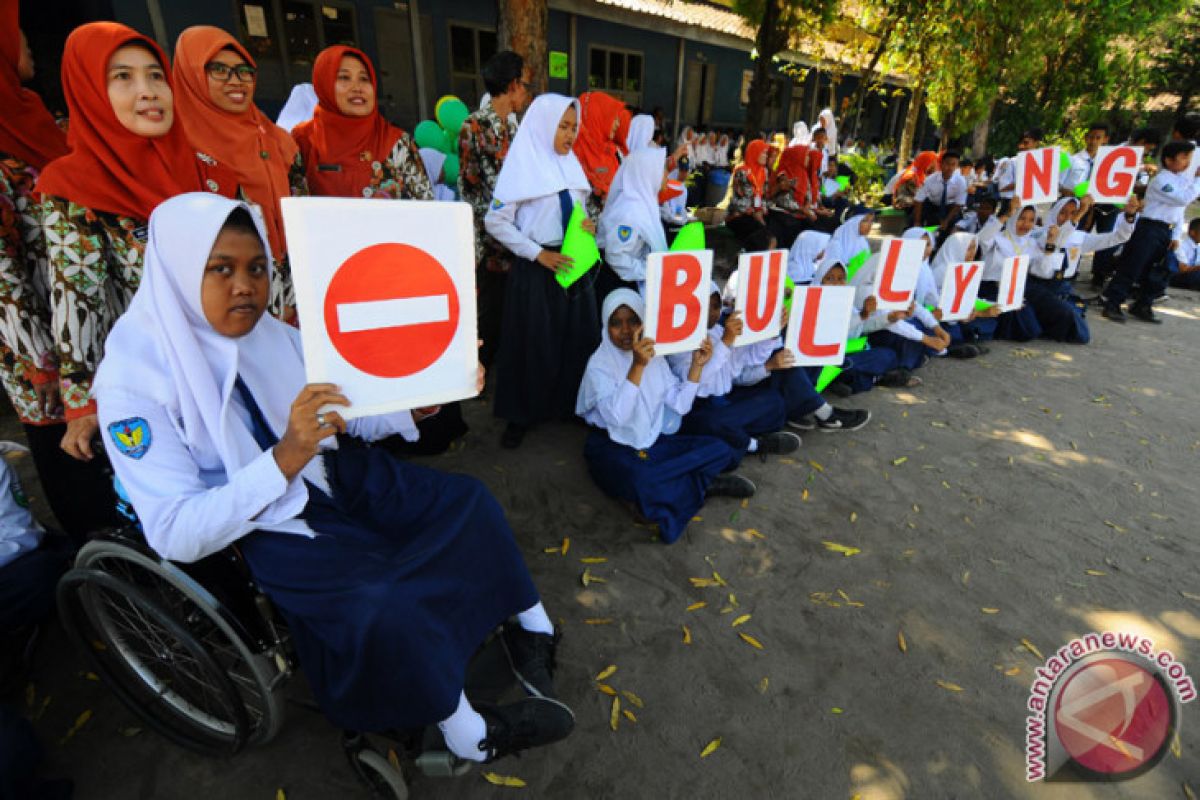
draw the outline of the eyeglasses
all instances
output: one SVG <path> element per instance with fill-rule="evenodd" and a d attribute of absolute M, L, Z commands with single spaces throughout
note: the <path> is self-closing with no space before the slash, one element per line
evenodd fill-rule
<path fill-rule="evenodd" d="M 218 81 L 228 83 L 232 76 L 236 76 L 239 81 L 252 84 L 256 79 L 257 71 L 255 67 L 245 63 L 235 66 L 231 66 L 221 62 L 210 62 L 205 65 L 205 70 L 208 76 Z"/>

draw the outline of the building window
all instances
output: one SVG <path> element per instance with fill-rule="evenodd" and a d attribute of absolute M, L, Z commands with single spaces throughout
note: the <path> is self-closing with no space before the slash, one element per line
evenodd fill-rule
<path fill-rule="evenodd" d="M 451 92 L 471 108 L 477 107 L 480 99 L 485 91 L 481 75 L 482 66 L 498 51 L 497 33 L 493 30 L 461 23 L 449 23 Z"/>
<path fill-rule="evenodd" d="M 618 97 L 628 105 L 641 106 L 643 86 L 643 55 L 639 52 L 606 47 L 593 47 L 589 51 L 588 89 L 603 91 Z"/>
<path fill-rule="evenodd" d="M 262 58 L 283 60 L 284 52 L 289 70 L 286 79 L 294 83 L 310 80 L 312 63 L 322 49 L 337 44 L 357 46 L 355 11 L 352 7 L 336 2 L 313 0 L 240 0 L 242 34 L 241 39 L 257 60 Z M 276 35 L 278 24 L 280 33 Z"/>

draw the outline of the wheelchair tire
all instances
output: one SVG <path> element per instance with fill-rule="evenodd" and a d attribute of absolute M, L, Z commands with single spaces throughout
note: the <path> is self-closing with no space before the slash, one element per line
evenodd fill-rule
<path fill-rule="evenodd" d="M 357 773 L 370 789 L 374 797 L 386 800 L 408 800 L 408 788 L 403 775 L 380 753 L 369 747 L 364 748 L 348 754 Z"/>
<path fill-rule="evenodd" d="M 119 542 L 96 540 L 85 545 L 76 556 L 76 569 L 109 573 L 141 589 L 174 614 L 176 620 L 185 626 L 194 637 L 202 641 L 210 654 L 226 671 L 236 688 L 249 723 L 244 744 L 256 745 L 270 741 L 282 727 L 285 703 L 285 684 L 289 673 L 281 668 L 273 652 L 254 652 L 226 617 L 218 601 L 188 575 L 169 562 L 164 562 Z M 95 616 L 96 608 L 85 606 L 91 624 L 104 621 Z M 82 642 L 85 650 L 91 650 L 91 640 Z M 102 636 L 97 639 L 108 644 Z"/>
<path fill-rule="evenodd" d="M 236 685 L 200 640 L 191 634 L 186 625 L 140 588 L 107 572 L 75 568 L 67 572 L 57 585 L 60 616 L 69 633 L 82 642 L 90 665 L 118 696 L 124 704 L 157 731 L 174 742 L 207 755 L 230 756 L 243 749 L 251 726 Z"/>

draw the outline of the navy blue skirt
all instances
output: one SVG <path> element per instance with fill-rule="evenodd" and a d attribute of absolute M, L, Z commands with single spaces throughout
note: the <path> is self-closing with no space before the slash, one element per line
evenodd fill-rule
<path fill-rule="evenodd" d="M 303 518 L 318 535 L 313 539 L 287 533 L 255 532 L 238 543 L 253 575 L 286 620 L 304 673 L 324 713 L 338 726 L 361 731 L 413 729 L 442 720 L 453 714 L 464 686 L 468 662 L 492 629 L 511 616 L 536 604 L 538 595 L 501 508 L 484 485 L 472 477 L 445 473 L 408 463 L 379 448 L 343 446 L 324 455 L 333 499 L 312 487 Z"/>
<path fill-rule="evenodd" d="M 737 467 L 742 455 L 720 439 L 708 436 L 661 435 L 649 449 L 639 450 L 613 442 L 605 430 L 593 429 L 586 440 L 584 454 L 590 474 L 599 488 L 612 497 L 632 502 L 643 517 L 658 525 L 662 540 L 669 545 L 680 537 L 693 516 L 703 505 L 707 488 L 719 474 Z"/>
<path fill-rule="evenodd" d="M 925 356 L 931 356 L 936 352 L 922 342 L 909 339 L 887 330 L 881 330 L 871 333 L 868 338 L 872 350 L 891 350 L 896 354 L 898 366 L 910 370 L 917 369 L 921 364 Z M 928 329 L 921 323 L 915 319 L 910 319 L 909 323 L 925 334 L 929 334 Z"/>
<path fill-rule="evenodd" d="M 1065 280 L 1041 279 L 1029 276 L 1026 288 L 1026 303 L 1033 310 L 1042 329 L 1042 336 L 1056 341 L 1081 344 L 1090 343 L 1090 331 L 1083 306 L 1073 294 L 1070 282 Z"/>
<path fill-rule="evenodd" d="M 1042 335 L 1042 328 L 1032 307 L 1028 304 L 1019 309 L 1001 313 L 998 317 L 974 320 L 973 326 L 983 340 L 1002 339 L 1020 342 L 1030 341 Z M 978 297 L 994 302 L 998 295 L 999 281 L 983 281 L 980 285 Z"/>
<path fill-rule="evenodd" d="M 895 350 L 884 347 L 876 348 L 872 347 L 847 356 L 843 365 L 843 371 L 840 377 L 856 393 L 870 390 L 883 375 L 899 366 L 899 358 Z"/>
<path fill-rule="evenodd" d="M 741 454 L 746 452 L 751 438 L 779 431 L 784 427 L 787 417 L 787 411 L 782 394 L 764 382 L 755 387 L 736 387 L 728 394 L 718 397 L 697 398 L 691 410 L 683 419 L 680 432 L 686 435 L 705 435 L 720 438 Z"/>

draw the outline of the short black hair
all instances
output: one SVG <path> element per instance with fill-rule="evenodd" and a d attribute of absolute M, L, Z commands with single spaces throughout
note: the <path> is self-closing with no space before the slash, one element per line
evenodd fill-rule
<path fill-rule="evenodd" d="M 1174 158 L 1180 155 L 1190 153 L 1195 149 L 1195 145 L 1188 141 L 1173 141 L 1168 143 L 1162 148 L 1161 160 L 1164 165 L 1168 159 Z"/>
<path fill-rule="evenodd" d="M 514 80 L 520 80 L 525 66 L 524 59 L 518 54 L 510 50 L 504 50 L 495 54 L 486 62 L 481 71 L 481 75 L 487 92 L 494 97 L 502 95 L 507 92 L 509 87 Z"/>
<path fill-rule="evenodd" d="M 822 135 L 827 135 L 826 129 L 822 126 L 816 126 L 812 131 L 811 135 L 815 137 L 819 133 Z"/>
<path fill-rule="evenodd" d="M 1186 140 L 1194 140 L 1200 132 L 1200 116 L 1192 114 L 1188 114 L 1176 120 L 1173 127 L 1174 131 L 1179 133 L 1182 138 Z"/>
<path fill-rule="evenodd" d="M 1044 134 L 1042 129 L 1038 127 L 1033 127 L 1023 132 L 1021 138 L 1024 139 L 1030 139 L 1040 142 L 1043 138 Z"/>
<path fill-rule="evenodd" d="M 1189 221 L 1188 228 L 1189 232 L 1194 232 L 1200 229 L 1200 217 L 1196 217 Z"/>
<path fill-rule="evenodd" d="M 1148 145 L 1152 148 L 1161 143 L 1162 137 L 1161 132 L 1157 129 L 1149 127 L 1142 127 L 1134 130 L 1129 137 L 1131 142 L 1142 142 Z"/>
<path fill-rule="evenodd" d="M 959 166 L 962 167 L 974 166 L 972 159 L 968 158 L 960 158 Z"/>
<path fill-rule="evenodd" d="M 992 194 L 982 194 L 977 198 L 976 203 L 977 206 L 990 205 L 994 210 L 997 205 L 997 200 Z"/>
<path fill-rule="evenodd" d="M 941 156 L 941 161 L 952 158 L 961 161 L 961 156 L 959 152 L 954 150 L 946 150 Z"/>
<path fill-rule="evenodd" d="M 261 240 L 261 235 L 253 218 L 247 208 L 243 206 L 238 206 L 231 211 L 222 226 L 221 231 L 236 231 L 250 234 Z"/>
<path fill-rule="evenodd" d="M 1108 137 L 1111 133 L 1111 128 L 1107 123 L 1099 121 L 1091 123 L 1088 127 L 1087 132 L 1090 132 L 1098 130 L 1102 131 Z"/>

